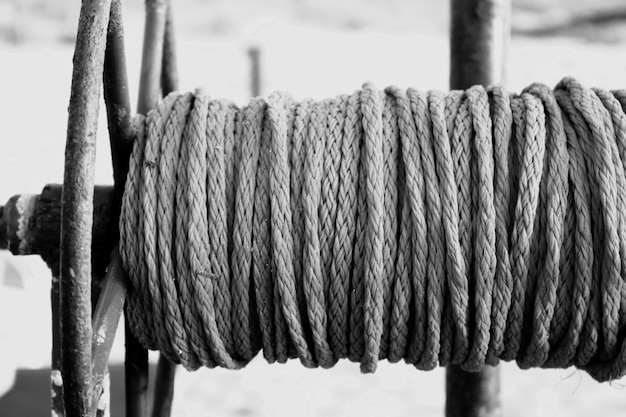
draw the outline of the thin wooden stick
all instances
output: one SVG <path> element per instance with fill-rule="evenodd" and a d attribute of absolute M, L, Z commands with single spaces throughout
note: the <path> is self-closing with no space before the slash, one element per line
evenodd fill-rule
<path fill-rule="evenodd" d="M 93 203 L 93 184 L 97 126 L 107 29 L 110 11 L 111 0 L 83 0 L 81 8 L 74 60 L 69 108 L 65 161 L 60 253 L 61 277 L 60 281 L 62 330 L 61 341 L 65 414 L 71 417 L 88 415 L 91 401 L 91 343 L 92 339 L 91 316 L 91 235 Z"/>
<path fill-rule="evenodd" d="M 451 0 L 451 8 L 450 89 L 465 89 L 475 85 L 487 85 L 495 83 L 503 83 L 505 76 L 506 51 L 510 32 L 509 26 L 510 0 Z M 447 417 L 495 417 L 503 415 L 500 400 L 500 374 L 498 368 L 486 365 L 479 373 L 469 373 L 457 366 L 448 366 L 446 374 L 446 401 L 445 412 Z"/>

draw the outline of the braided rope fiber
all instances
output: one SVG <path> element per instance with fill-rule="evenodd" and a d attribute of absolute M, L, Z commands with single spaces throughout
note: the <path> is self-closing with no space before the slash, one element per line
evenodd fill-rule
<path fill-rule="evenodd" d="M 516 360 L 520 367 L 579 367 L 601 382 L 621 377 L 626 371 L 626 92 L 586 88 L 568 77 L 552 89 L 537 83 L 514 95 L 498 87 L 478 87 L 447 93 L 390 87 L 380 92 L 368 84 L 353 94 L 322 101 L 297 101 L 276 93 L 267 99 L 255 98 L 242 108 L 224 100 L 211 100 L 204 91 L 170 94 L 153 112 L 136 119 L 137 133 L 122 206 L 120 252 L 130 279 L 127 313 L 133 331 L 145 348 L 161 350 L 168 359 L 193 370 L 201 366 L 241 368 L 261 351 L 269 363 L 298 358 L 304 366 L 330 368 L 343 357 L 360 363 L 362 372 L 373 372 L 379 360 L 404 361 L 422 370 L 455 363 L 472 372 L 504 360 Z"/>

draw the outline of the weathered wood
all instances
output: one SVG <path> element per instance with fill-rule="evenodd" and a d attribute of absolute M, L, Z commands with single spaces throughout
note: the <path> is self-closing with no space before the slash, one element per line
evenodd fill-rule
<path fill-rule="evenodd" d="M 61 239 L 60 259 L 61 337 L 62 366 L 64 390 L 64 403 L 66 416 L 89 416 L 92 387 L 91 382 L 91 266 L 90 261 L 91 233 L 93 214 L 92 200 L 97 126 L 107 30 L 111 0 L 83 0 L 81 7 L 75 51 L 69 107 L 64 173 L 64 190 L 62 202 Z"/>
<path fill-rule="evenodd" d="M 506 64 L 506 53 L 510 31 L 509 26 L 510 0 L 451 0 L 450 84 L 450 89 L 465 89 L 475 85 L 488 85 L 496 83 L 504 84 Z M 469 373 L 457 366 L 448 366 L 446 374 L 446 417 L 497 417 L 503 415 L 499 397 L 500 385 L 499 368 L 485 365 L 481 371 L 476 373 Z"/>

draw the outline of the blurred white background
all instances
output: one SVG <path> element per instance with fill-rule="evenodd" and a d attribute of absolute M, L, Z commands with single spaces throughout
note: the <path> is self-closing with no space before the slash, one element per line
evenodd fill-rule
<path fill-rule="evenodd" d="M 439 0 L 350 0 L 341 2 L 326 0 L 212 0 L 174 0 L 181 86 L 185 91 L 203 85 L 214 97 L 228 97 L 241 104 L 249 95 L 249 64 L 246 49 L 253 45 L 261 48 L 263 95 L 275 90 L 288 91 L 296 98 L 320 98 L 354 90 L 369 80 L 381 88 L 391 84 L 406 87 L 447 90 L 448 73 L 448 1 Z M 0 201 L 18 193 L 38 193 L 46 183 L 62 183 L 64 146 L 71 75 L 71 65 L 79 2 L 66 0 L 0 0 Z M 440 369 L 425 374 L 405 365 L 381 364 L 375 375 L 360 375 L 357 364 L 343 363 L 331 371 L 306 370 L 297 363 L 269 367 L 259 358 L 244 371 L 202 370 L 191 374 L 179 369 L 173 415 L 252 416 L 357 416 L 444 415 L 444 372 Z M 613 89 L 626 87 L 626 3 L 622 0 L 598 2 L 586 0 L 521 0 L 513 2 L 513 38 L 510 46 L 507 87 L 516 91 L 536 80 L 551 85 L 568 74 L 588 85 Z M 0 256 L 0 397 L 12 387 L 17 368 L 37 369 L 49 366 L 50 336 L 49 288 L 50 274 L 38 257 L 16 258 L 4 252 Z M 626 399 L 621 381 L 600 385 L 576 369 L 519 371 L 514 364 L 503 365 L 502 399 L 506 416 L 617 416 L 626 413 Z M 131 98 L 136 102 L 143 26 L 143 2 L 136 0 L 123 2 Z M 96 180 L 100 184 L 112 183 L 105 116 L 101 110 Z M 113 363 L 122 363 L 124 338 L 118 336 L 112 357 Z M 22 415 L 15 409 L 6 415 Z"/>

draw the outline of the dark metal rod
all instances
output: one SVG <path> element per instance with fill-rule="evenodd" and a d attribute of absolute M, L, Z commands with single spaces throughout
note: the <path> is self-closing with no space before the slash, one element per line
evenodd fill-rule
<path fill-rule="evenodd" d="M 110 417 L 110 375 L 107 370 L 103 377 L 103 381 L 101 385 L 102 388 L 100 397 L 96 406 L 95 417 Z"/>
<path fill-rule="evenodd" d="M 125 385 L 126 405 L 125 403 L 126 416 L 131 417 L 146 417 L 148 414 L 148 386 L 149 380 L 148 351 L 144 349 L 134 336 L 126 318 L 125 323 Z"/>
<path fill-rule="evenodd" d="M 129 98 L 121 13 L 115 25 L 109 26 L 109 45 L 105 70 L 105 98 L 107 106 L 107 110 L 115 184 L 114 193 L 114 217 L 118 218 L 126 175 L 128 171 L 128 162 L 132 149 L 132 144 L 134 137 L 131 121 L 130 96 Z M 147 351 L 139 344 L 130 330 L 126 320 L 125 336 L 126 342 L 125 363 L 126 416 L 147 416 L 147 397 L 149 372 Z M 116 248 L 112 256 L 112 264 L 122 264 Z M 122 290 L 119 285 L 114 287 L 118 291 L 113 299 L 119 299 Z"/>
<path fill-rule="evenodd" d="M 122 312 L 125 299 L 126 281 L 120 258 L 116 247 L 105 276 L 104 283 L 94 314 L 92 323 L 93 331 L 92 354 L 93 365 L 92 370 L 94 391 L 93 392 L 94 397 L 93 406 L 95 407 L 99 399 L 103 381 L 106 374 L 110 354 Z"/>
<path fill-rule="evenodd" d="M 121 10 L 119 1 L 115 0 L 112 9 L 112 17 L 116 16 L 109 26 L 107 52 L 107 59 L 105 63 L 105 91 L 115 185 L 114 193 L 113 215 L 117 220 L 119 213 L 134 135 L 131 119 L 130 96 L 129 97 Z M 126 416 L 147 416 L 147 399 L 149 372 L 147 351 L 138 343 L 125 320 L 125 337 L 126 341 L 125 368 Z M 125 290 L 119 281 L 121 272 L 121 260 L 117 248 L 113 252 L 110 269 L 119 267 L 119 272 L 108 276 L 104 283 L 111 286 L 112 293 L 107 301 L 114 303 L 103 306 L 104 314 L 119 319 L 117 303 L 125 299 Z M 94 362 L 94 375 L 97 373 Z"/>
<path fill-rule="evenodd" d="M 447 417 L 498 417 L 502 416 L 502 409 L 500 399 L 500 368 L 486 365 L 480 372 L 475 373 L 463 371 L 459 366 L 453 365 L 446 368 L 446 401 L 445 412 Z"/>
<path fill-rule="evenodd" d="M 169 417 L 171 413 L 174 391 L 176 369 L 176 365 L 168 360 L 165 356 L 161 354 L 158 361 L 154 390 L 154 398 L 152 406 L 152 417 Z M 166 24 L 165 29 L 163 46 L 161 75 L 160 78 L 162 95 L 165 96 L 171 92 L 177 90 L 179 83 L 174 29 L 173 15 L 171 1 L 167 0 Z"/>
<path fill-rule="evenodd" d="M 62 366 L 61 343 L 60 301 L 60 286 L 59 271 L 52 271 L 52 279 L 50 297 L 51 295 L 51 316 L 52 320 L 51 324 L 52 328 L 51 375 L 50 381 L 51 385 L 51 408 L 53 416 L 61 417 L 65 417 L 65 411 L 63 403 L 63 389 Z"/>
<path fill-rule="evenodd" d="M 60 236 L 62 185 L 58 184 L 47 184 L 39 195 L 23 194 L 11 197 L 5 204 L 0 221 L 0 235 L 5 241 L 0 245 L 0 249 L 8 249 L 14 255 L 40 255 L 51 269 L 54 276 L 58 276 L 58 264 Z M 110 261 L 110 254 L 115 245 L 116 241 L 111 238 L 111 230 L 118 224 L 113 218 L 114 190 L 112 186 L 94 186 L 94 209 L 92 235 L 92 241 L 99 243 L 92 246 L 93 274 L 95 280 L 101 276 L 94 269 L 102 270 L 102 278 L 106 268 Z"/>
<path fill-rule="evenodd" d="M 161 85 L 162 95 L 165 96 L 171 92 L 176 91 L 179 87 L 179 76 L 177 63 L 176 42 L 172 8 L 170 0 L 167 0 L 166 23 L 164 36 L 162 60 Z"/>
<path fill-rule="evenodd" d="M 157 105 L 160 95 L 160 83 L 162 64 L 163 49 L 167 10 L 167 4 L 165 0 L 145 0 L 145 6 L 146 14 L 141 71 L 139 90 L 138 108 L 137 109 L 138 113 L 144 114 Z"/>
<path fill-rule="evenodd" d="M 52 275 L 51 286 L 51 321 L 52 339 L 50 385 L 51 401 L 50 405 L 53 415 L 61 417 L 65 415 L 63 403 L 63 383 L 62 372 L 61 339 L 59 271 L 59 257 L 61 218 L 62 185 L 46 185 L 40 195 L 24 194 L 11 197 L 0 210 L 0 248 L 10 250 L 13 255 L 28 255 L 39 254 L 51 270 Z M 94 191 L 92 239 L 94 243 L 91 248 L 92 270 L 91 284 L 93 305 L 99 294 L 110 252 L 115 245 L 111 231 L 116 228 L 117 221 L 112 221 L 113 187 L 95 186 Z M 104 406 L 108 404 L 106 393 L 103 392 L 97 404 Z M 98 408 L 98 414 L 106 415 L 103 409 Z"/>
<path fill-rule="evenodd" d="M 510 0 L 451 0 L 450 69 L 450 88 L 455 89 L 464 89 L 474 85 L 500 84 L 504 81 L 506 72 L 506 56 L 510 31 Z"/>
<path fill-rule="evenodd" d="M 466 89 L 473 85 L 486 85 L 504 82 L 505 74 L 506 51 L 510 34 L 509 24 L 510 8 L 510 0 L 451 0 L 450 81 L 450 89 Z M 499 368 L 485 365 L 481 371 L 476 373 L 469 373 L 457 366 L 448 366 L 446 373 L 446 401 L 445 412 L 447 417 L 495 417 L 503 415 L 499 396 L 500 392 L 500 377 Z"/>
<path fill-rule="evenodd" d="M 81 7 L 75 51 L 69 107 L 64 173 L 64 191 L 62 201 L 62 212 L 60 262 L 61 321 L 62 325 L 61 343 L 65 409 L 68 416 L 87 416 L 91 407 L 91 343 L 92 339 L 91 316 L 91 237 L 93 202 L 92 198 L 97 127 L 100 93 L 103 77 L 103 65 L 111 0 L 83 0 Z"/>
<path fill-rule="evenodd" d="M 159 88 L 161 73 L 166 14 L 167 7 L 164 0 L 146 0 L 145 5 L 146 13 L 138 105 L 137 112 L 144 115 L 157 104 L 160 92 Z M 144 417 L 148 415 L 148 408 L 147 399 L 149 376 L 148 353 L 135 338 L 126 320 L 125 336 L 126 342 L 125 373 L 126 377 L 126 415 L 132 417 Z"/>
<path fill-rule="evenodd" d="M 107 45 L 104 66 L 104 97 L 106 105 L 115 189 L 115 200 L 114 217 L 118 218 L 121 201 L 134 139 L 134 130 L 132 124 L 132 117 L 126 65 L 123 24 L 120 0 L 112 0 L 111 13 L 107 36 Z"/>
<path fill-rule="evenodd" d="M 248 54 L 250 61 L 250 92 L 252 97 L 257 97 L 261 95 L 261 89 L 262 91 L 261 82 L 261 52 L 260 47 L 255 45 L 248 48 Z"/>
<path fill-rule="evenodd" d="M 158 362 L 155 380 L 154 397 L 152 412 L 151 417 L 168 417 L 171 415 L 172 405 L 174 394 L 174 385 L 176 370 L 176 365 L 171 362 L 161 355 Z"/>

